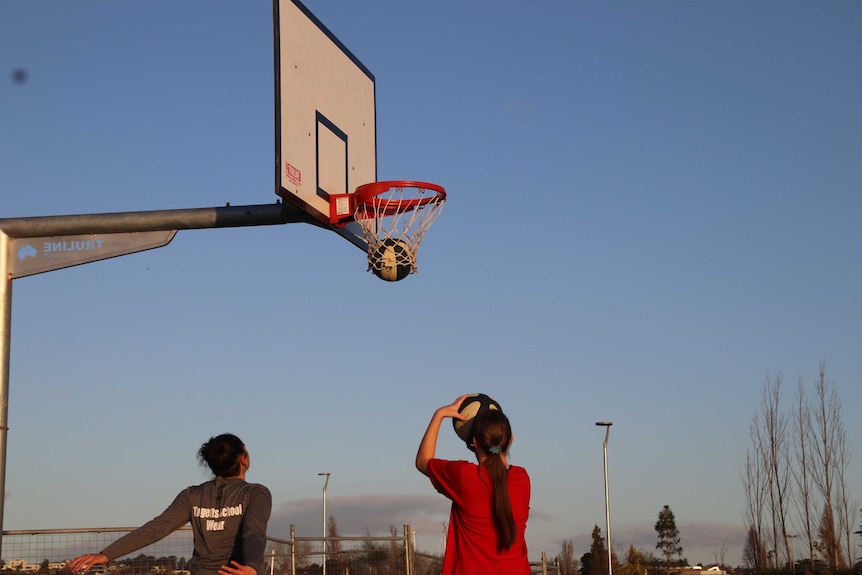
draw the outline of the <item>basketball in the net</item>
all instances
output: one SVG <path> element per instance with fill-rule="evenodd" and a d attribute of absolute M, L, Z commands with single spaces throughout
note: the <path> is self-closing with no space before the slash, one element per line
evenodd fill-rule
<path fill-rule="evenodd" d="M 406 242 L 392 238 L 386 238 L 374 250 L 369 257 L 369 262 L 371 270 L 376 276 L 384 280 L 393 282 L 402 280 L 410 274 L 413 268 L 413 257 L 410 248 Z"/>
<path fill-rule="evenodd" d="M 470 396 L 464 399 L 461 404 L 458 411 L 469 418 L 463 421 L 453 418 L 453 424 L 455 431 L 459 438 L 466 442 L 468 445 L 472 444 L 472 426 L 474 418 L 480 411 L 491 410 L 502 410 L 498 402 L 491 397 L 485 394 L 479 393 Z"/>

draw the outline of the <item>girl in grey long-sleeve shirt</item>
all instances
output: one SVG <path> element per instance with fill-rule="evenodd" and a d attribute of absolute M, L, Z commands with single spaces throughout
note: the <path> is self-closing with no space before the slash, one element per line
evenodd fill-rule
<path fill-rule="evenodd" d="M 190 566 L 191 575 L 256 575 L 261 567 L 266 544 L 266 529 L 271 510 L 271 494 L 265 486 L 245 482 L 245 473 L 250 464 L 250 458 L 242 442 L 234 435 L 224 434 L 212 438 L 200 448 L 198 458 L 202 464 L 206 463 L 216 476 L 214 480 L 195 486 L 191 486 L 179 493 L 171 505 L 157 517 L 111 544 L 100 553 L 83 555 L 75 559 L 69 566 L 72 573 L 86 573 L 92 566 L 102 564 L 133 552 L 161 539 L 191 521 L 194 537 L 194 551 Z"/>

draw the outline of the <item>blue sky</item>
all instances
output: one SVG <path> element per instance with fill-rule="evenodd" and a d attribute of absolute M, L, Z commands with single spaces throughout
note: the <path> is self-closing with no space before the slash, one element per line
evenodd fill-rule
<path fill-rule="evenodd" d="M 852 2 L 400 2 L 307 1 L 307 5 L 376 76 L 379 179 L 421 179 L 446 186 L 450 200 L 418 252 L 420 273 L 394 285 L 367 274 L 364 253 L 336 235 L 308 225 L 183 231 L 165 248 L 14 281 L 5 530 L 139 525 L 163 509 L 183 486 L 207 480 L 193 459 L 200 442 L 225 430 L 241 435 L 253 455 L 249 479 L 267 484 L 275 496 L 271 535 L 286 538 L 291 522 L 303 536 L 320 532 L 321 472 L 331 472 L 326 504 L 344 533 L 363 534 L 411 523 L 421 548 L 436 550 L 448 506 L 412 465 L 416 447 L 433 410 L 463 393 L 481 391 L 496 396 L 513 421 L 515 440 L 510 460 L 529 469 L 535 486 L 528 535 L 531 557 L 558 553 L 562 539 L 574 538 L 578 555 L 587 551 L 592 525 L 604 526 L 602 432 L 593 422 L 613 420 L 609 449 L 613 545 L 655 550 L 654 523 L 663 504 L 673 508 L 688 560 L 709 563 L 725 541 L 730 563 L 739 563 L 743 502 L 740 474 L 749 442 L 748 429 L 765 377 L 783 374 L 789 400 L 798 377 L 813 383 L 821 360 L 840 393 L 851 451 L 850 488 L 859 497 L 862 387 L 862 231 L 862 111 L 862 5 Z M 274 203 L 272 17 L 269 2 L 33 2 L 8 0 L 0 5 L 0 218 Z M 443 432 L 438 455 L 468 458 L 454 434 Z M 29 72 L 25 84 L 11 81 L 17 67 Z"/>

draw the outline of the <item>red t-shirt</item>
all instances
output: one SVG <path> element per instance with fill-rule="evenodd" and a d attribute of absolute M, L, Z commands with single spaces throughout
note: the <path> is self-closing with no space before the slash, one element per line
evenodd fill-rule
<path fill-rule="evenodd" d="M 432 459 L 428 462 L 427 471 L 434 488 L 452 501 L 446 549 L 443 564 L 442 575 L 531 575 L 525 536 L 526 523 L 529 515 L 530 480 L 525 468 L 512 466 L 508 470 L 508 492 L 517 532 L 513 545 L 507 550 L 497 552 L 497 538 L 491 515 L 491 485 L 485 469 L 472 462 Z"/>

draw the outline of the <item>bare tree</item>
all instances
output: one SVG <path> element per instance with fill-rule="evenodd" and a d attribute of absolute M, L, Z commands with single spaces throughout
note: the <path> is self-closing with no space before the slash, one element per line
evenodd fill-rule
<path fill-rule="evenodd" d="M 837 565 L 843 565 L 843 555 L 841 551 L 839 539 L 835 531 L 836 524 L 832 507 L 824 506 L 818 531 L 819 539 L 816 546 L 821 555 L 827 563 L 831 565 L 833 561 Z"/>
<path fill-rule="evenodd" d="M 753 445 L 753 456 L 748 459 L 746 465 L 759 467 L 748 475 L 757 482 L 753 494 L 759 503 L 761 493 L 763 506 L 759 507 L 760 515 L 752 525 L 756 527 L 758 545 L 766 545 L 769 568 L 775 568 L 785 563 L 789 563 L 791 554 L 787 529 L 787 511 L 789 500 L 790 461 L 787 440 L 787 419 L 780 409 L 782 377 L 779 373 L 773 380 L 767 375 L 761 395 L 760 411 L 753 417 L 750 429 Z"/>
<path fill-rule="evenodd" d="M 850 512 L 848 522 L 850 526 L 849 528 L 852 532 L 851 537 L 852 540 L 852 535 L 862 535 L 859 531 L 852 531 L 854 525 L 859 521 L 862 510 L 860 507 L 862 504 L 858 498 L 854 499 L 855 505 Z M 848 553 L 848 565 L 856 567 L 860 562 L 860 558 L 857 554 L 856 546 L 851 548 L 854 550 Z M 862 548 L 862 542 L 857 546 Z"/>
<path fill-rule="evenodd" d="M 336 538 L 331 540 L 325 545 L 328 549 L 328 555 L 326 559 L 327 566 L 332 565 L 334 569 L 333 570 L 335 573 L 343 559 L 341 551 L 342 551 L 342 543 L 337 539 L 340 535 L 334 515 L 330 515 L 328 523 L 328 538 Z"/>
<path fill-rule="evenodd" d="M 290 555 L 286 548 L 284 543 L 278 542 L 274 544 L 270 558 L 273 565 L 272 571 L 275 573 L 284 574 L 290 573 Z"/>
<path fill-rule="evenodd" d="M 558 557 L 561 575 L 575 575 L 578 573 L 579 563 L 575 556 L 573 540 L 571 539 L 565 539 L 562 543 L 561 551 Z"/>
<path fill-rule="evenodd" d="M 765 571 L 767 568 L 767 553 L 765 547 L 762 542 L 759 535 L 753 527 L 749 527 L 743 552 L 742 560 L 744 565 L 752 570 L 756 573 Z"/>
<path fill-rule="evenodd" d="M 797 464 L 794 468 L 794 476 L 798 506 L 797 508 L 802 531 L 807 545 L 809 564 L 813 564 L 815 552 L 815 536 L 813 524 L 812 495 L 812 487 L 809 440 L 812 435 L 811 411 L 806 394 L 804 384 L 801 377 L 798 382 L 793 422 L 795 443 L 795 451 Z"/>
<path fill-rule="evenodd" d="M 771 517 L 775 558 L 775 566 L 783 564 L 782 557 L 789 563 L 790 554 L 787 527 L 787 503 L 790 469 L 787 442 L 787 418 L 782 413 L 780 407 L 782 378 L 779 372 L 770 384 L 767 376 L 761 404 L 767 441 L 767 450 L 764 454 L 769 488 L 768 494 Z"/>
<path fill-rule="evenodd" d="M 859 500 L 851 500 L 846 478 L 846 472 L 850 462 L 850 455 L 847 447 L 846 432 L 841 422 L 840 428 L 837 434 L 836 465 L 837 493 L 836 511 L 838 525 L 837 526 L 838 535 L 848 566 L 853 566 L 856 561 L 855 547 L 853 543 L 853 531 L 857 516 L 857 510 L 859 506 Z"/>
<path fill-rule="evenodd" d="M 721 567 L 725 567 L 725 560 L 728 549 L 728 546 L 726 538 L 722 543 L 721 547 L 713 551 L 713 555 L 715 563 Z"/>
<path fill-rule="evenodd" d="M 745 503 L 744 520 L 748 528 L 748 536 L 745 550 L 751 550 L 746 559 L 746 565 L 757 572 L 767 569 L 766 556 L 763 550 L 764 516 L 766 483 L 760 458 L 760 451 L 757 447 L 759 435 L 758 417 L 755 413 L 750 429 L 755 448 L 747 450 L 743 481 L 746 499 Z"/>
<path fill-rule="evenodd" d="M 851 497 L 847 475 L 850 457 L 842 416 L 842 406 L 835 385 L 826 381 L 825 362 L 821 362 L 811 401 L 807 396 L 804 384 L 800 379 L 790 419 L 781 413 L 781 374 L 772 379 L 767 375 L 759 407 L 750 424 L 751 446 L 747 452 L 742 478 L 745 491 L 744 520 L 749 531 L 745 554 L 750 567 L 758 571 L 781 568 L 784 564 L 794 568 L 795 541 L 807 547 L 807 564 L 812 567 L 821 558 L 832 571 L 854 564 L 858 551 L 854 546 L 853 530 L 858 518 L 860 503 Z M 789 533 L 791 526 L 799 535 Z"/>
<path fill-rule="evenodd" d="M 835 569 L 842 567 L 841 547 L 838 542 L 834 515 L 836 491 L 836 469 L 838 458 L 839 436 L 843 428 L 840 420 L 841 410 L 841 402 L 833 385 L 827 383 L 825 373 L 825 362 L 820 362 L 819 378 L 815 383 L 815 401 L 812 424 L 813 432 L 812 450 L 814 455 L 811 470 L 813 479 L 822 499 L 823 507 L 818 533 L 820 540 L 819 550 L 830 568 Z"/>
<path fill-rule="evenodd" d="M 309 565 L 310 557 L 316 553 L 311 543 L 307 541 L 300 541 L 294 544 L 294 559 L 297 570 L 303 569 Z M 291 568 L 288 562 L 284 567 L 286 573 L 289 573 Z"/>

